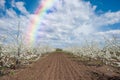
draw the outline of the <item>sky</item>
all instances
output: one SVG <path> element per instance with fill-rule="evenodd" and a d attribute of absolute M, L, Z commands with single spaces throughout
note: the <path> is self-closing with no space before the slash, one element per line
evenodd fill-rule
<path fill-rule="evenodd" d="M 34 44 L 44 45 L 48 45 L 56 47 L 59 47 L 78 46 L 84 43 L 85 43 L 86 39 L 89 43 L 91 41 L 95 41 L 99 42 L 103 41 L 104 37 L 111 39 L 112 35 L 114 35 L 118 36 L 119 39 L 120 37 L 120 0 L 72 0 L 55 0 L 55 3 L 54 0 L 53 1 L 53 3 L 51 7 L 46 9 L 45 13 L 42 20 L 38 21 L 39 22 L 37 23 L 42 25 L 38 25 L 38 29 L 37 29 L 35 34 L 36 36 Z M 24 35 L 24 37 L 27 37 L 26 34 L 30 34 L 31 33 L 28 31 L 29 25 L 27 24 L 30 24 L 32 19 L 35 17 L 33 16 L 37 16 L 35 13 L 37 8 L 41 5 L 44 0 L 0 0 L 0 37 L 1 37 L 0 41 L 3 41 L 3 38 L 5 38 L 4 42 L 9 43 L 13 42 L 14 37 L 17 36 L 18 32 L 18 24 L 20 24 L 20 33 Z M 29 33 L 25 33 L 28 32 L 29 32 Z"/>

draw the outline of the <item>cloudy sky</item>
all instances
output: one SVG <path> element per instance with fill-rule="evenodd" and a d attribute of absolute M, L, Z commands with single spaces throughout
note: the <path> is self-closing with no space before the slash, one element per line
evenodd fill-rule
<path fill-rule="evenodd" d="M 39 23 L 40 24 L 38 29 L 36 32 L 35 44 L 44 44 L 51 45 L 55 47 L 64 47 L 78 45 L 82 45 L 80 44 L 86 41 L 84 40 L 92 41 L 96 41 L 100 42 L 104 37 L 110 38 L 110 36 L 115 35 L 119 35 L 120 33 L 120 0 L 55 0 L 53 4 L 50 8 L 46 9 L 46 13 L 43 18 Z M 41 5 L 44 0 L 0 0 L 0 36 L 1 38 L 5 37 L 7 39 L 4 42 L 8 43 L 12 41 L 13 37 L 17 35 L 18 34 L 17 29 L 18 31 L 18 25 L 20 22 L 20 32 L 24 34 L 27 32 L 29 32 L 28 29 L 28 23 L 29 25 L 34 16 L 38 16 L 35 13 L 36 9 Z M 30 33 L 26 33 L 28 34 L 30 34 Z"/>

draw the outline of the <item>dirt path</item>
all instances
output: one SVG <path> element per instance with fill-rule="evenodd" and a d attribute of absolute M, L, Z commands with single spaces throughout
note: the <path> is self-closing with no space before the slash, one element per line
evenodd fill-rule
<path fill-rule="evenodd" d="M 87 70 L 90 70 L 94 68 L 90 67 L 92 68 L 87 67 L 81 63 L 78 64 L 78 63 L 74 61 L 67 57 L 69 56 L 62 53 L 53 53 L 55 54 L 51 54 L 47 56 L 46 57 L 41 59 L 34 63 L 31 67 L 24 69 L 21 71 L 13 75 L 3 76 L 5 77 L 0 78 L 0 80 L 95 80 Z"/>

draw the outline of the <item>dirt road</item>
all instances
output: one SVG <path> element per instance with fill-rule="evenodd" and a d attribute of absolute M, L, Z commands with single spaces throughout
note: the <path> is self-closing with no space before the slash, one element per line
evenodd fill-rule
<path fill-rule="evenodd" d="M 0 80 L 111 80 L 113 79 L 101 78 L 93 78 L 95 77 L 91 75 L 90 71 L 93 71 L 94 69 L 94 67 L 87 67 L 81 63 L 78 64 L 76 61 L 74 61 L 68 57 L 68 55 L 61 53 L 52 53 L 45 57 L 32 64 L 32 66 L 28 68 L 24 69 L 19 72 L 18 72 L 13 75 L 3 76 L 5 77 L 0 78 Z M 117 80 L 116 78 L 115 80 Z"/>

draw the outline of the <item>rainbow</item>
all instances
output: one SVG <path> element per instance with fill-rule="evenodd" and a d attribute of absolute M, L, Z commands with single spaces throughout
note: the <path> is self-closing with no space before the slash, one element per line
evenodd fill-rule
<path fill-rule="evenodd" d="M 27 33 L 26 38 L 27 36 L 26 40 L 26 43 L 30 45 L 34 45 L 37 35 L 37 32 L 40 26 L 40 24 L 42 21 L 45 15 L 47 10 L 51 8 L 55 3 L 57 0 L 43 0 L 38 7 L 34 13 L 35 15 L 31 20 L 31 21 L 27 29 Z"/>

